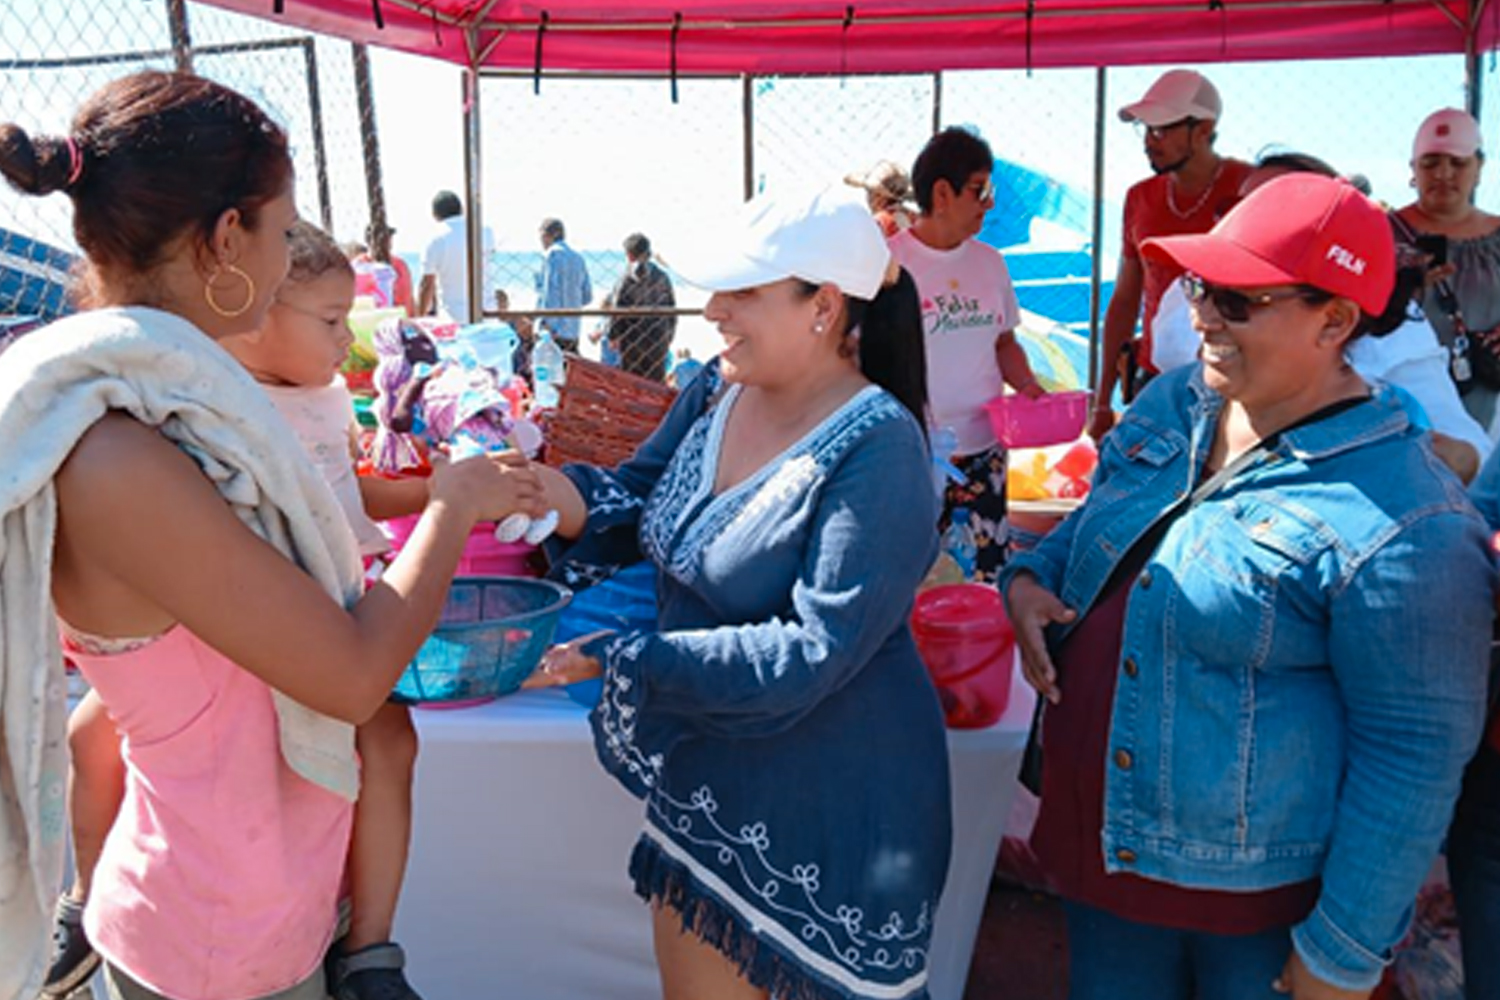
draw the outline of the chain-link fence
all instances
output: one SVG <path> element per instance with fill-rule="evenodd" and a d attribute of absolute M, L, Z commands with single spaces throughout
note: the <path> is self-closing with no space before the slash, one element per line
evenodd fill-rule
<path fill-rule="evenodd" d="M 832 182 L 885 158 L 908 167 L 935 126 L 968 125 L 985 137 L 996 152 L 996 204 L 980 237 L 1004 249 L 1034 340 L 1046 346 L 1059 380 L 1083 380 L 1090 320 L 1101 314 L 1116 264 L 1123 193 L 1148 172 L 1138 136 L 1114 112 L 1146 90 L 1161 68 L 971 71 L 921 75 L 682 79 L 674 89 L 667 80 L 569 76 L 485 75 L 480 89 L 481 203 L 477 214 L 493 248 L 485 260 L 485 309 L 502 290 L 513 310 L 585 307 L 576 327 L 582 353 L 606 357 L 640 335 L 604 314 L 627 271 L 624 239 L 643 233 L 666 271 L 716 231 L 711 220 L 728 214 L 749 193 Z M 460 72 L 451 68 L 439 87 L 413 86 L 410 56 L 378 59 L 375 86 L 362 86 L 360 62 L 349 44 L 195 4 L 130 0 L 86 4 L 15 0 L 0 10 L 0 33 L 10 44 L 0 67 L 0 117 L 45 132 L 60 132 L 83 97 L 106 80 L 141 66 L 173 66 L 188 51 L 193 68 L 255 97 L 289 128 L 296 155 L 299 205 L 343 241 L 359 241 L 370 219 L 386 217 L 382 159 L 393 212 L 427 202 L 439 186 L 462 190 Z M 1323 62 L 1222 64 L 1197 67 L 1217 83 L 1226 106 L 1216 146 L 1222 154 L 1249 159 L 1273 145 L 1310 152 L 1371 180 L 1374 196 L 1397 206 L 1410 200 L 1409 143 L 1421 118 L 1436 107 L 1463 105 L 1464 63 L 1459 56 Z M 46 312 L 56 308 L 72 242 L 64 199 L 24 199 L 0 189 L 0 312 Z M 544 219 L 562 220 L 568 245 L 583 255 L 589 288 L 550 296 L 540 231 Z M 695 311 L 705 296 L 677 282 L 674 348 L 706 359 L 718 341 Z M 425 235 L 412 225 L 397 244 L 418 280 Z M 1500 186 L 1492 182 L 1478 191 L 1481 207 L 1500 209 Z M 1482 117 L 1491 134 L 1500 134 L 1500 103 L 1491 100 Z M 1482 90 L 1493 93 L 1498 77 L 1493 57 L 1485 57 Z M 1092 293 L 1093 269 L 1103 278 L 1099 302 Z M 645 339 L 659 352 L 660 327 Z"/>
<path fill-rule="evenodd" d="M 1135 67 L 1106 70 L 979 71 L 855 78 L 827 77 L 681 80 L 675 105 L 667 81 L 543 78 L 538 92 L 530 75 L 487 75 L 482 90 L 484 220 L 497 238 L 489 279 L 517 309 L 534 305 L 542 258 L 536 230 L 544 215 L 567 219 L 571 243 L 586 257 L 598 306 L 625 266 L 619 241 L 632 230 L 647 233 L 666 265 L 713 232 L 704 221 L 725 214 L 748 193 L 836 181 L 886 158 L 908 167 L 936 126 L 966 125 L 983 134 L 996 152 L 996 203 L 980 238 L 1004 249 L 1034 344 L 1044 346 L 1046 365 L 1060 382 L 1086 380 L 1086 336 L 1113 287 L 1125 190 L 1149 172 L 1137 133 L 1117 118 L 1116 108 L 1139 97 L 1163 68 Z M 1464 64 L 1459 56 L 1300 63 L 1254 63 L 1199 66 L 1220 88 L 1225 107 L 1216 147 L 1223 154 L 1251 161 L 1268 149 L 1306 150 L 1371 181 L 1374 196 L 1398 207 L 1409 199 L 1409 150 L 1418 122 L 1435 107 L 1463 104 Z M 703 321 L 686 317 L 678 326 L 677 345 L 701 357 L 713 353 L 717 341 Z M 1500 186 L 1480 191 L 1482 205 L 1500 207 Z M 702 294 L 679 288 L 679 304 L 702 305 Z M 1096 262 L 1102 279 L 1099 304 L 1093 301 L 1091 274 Z M 581 344 L 584 351 L 607 351 L 608 336 Z M 1095 112 L 1102 113 L 1102 147 L 1096 161 Z M 597 334 L 608 320 L 589 318 L 584 329 Z M 1484 115 L 1494 132 L 1499 111 Z M 1096 232 L 1094 199 L 1102 199 Z"/>
<path fill-rule="evenodd" d="M 304 214 L 346 241 L 360 239 L 371 216 L 371 185 L 364 167 L 365 137 L 375 135 L 370 101 L 360 101 L 353 49 L 347 42 L 294 32 L 277 25 L 190 3 L 148 2 L 55 3 L 50 0 L 14 0 L 0 7 L 0 33 L 8 50 L 0 61 L 0 120 L 13 121 L 37 135 L 65 134 L 73 115 L 85 98 L 109 80 L 142 69 L 190 68 L 252 97 L 289 131 L 296 170 L 298 202 Z M 75 251 L 69 205 L 64 197 L 26 198 L 0 184 L 0 315 L 34 314 L 49 318 L 64 309 L 68 273 Z"/>

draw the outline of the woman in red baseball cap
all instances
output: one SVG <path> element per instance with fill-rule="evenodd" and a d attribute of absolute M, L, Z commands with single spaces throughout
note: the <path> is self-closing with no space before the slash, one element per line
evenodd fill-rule
<path fill-rule="evenodd" d="M 1272 180 L 1242 201 L 1208 234 L 1148 240 L 1143 251 L 1186 268 L 1195 324 L 1205 340 L 1199 362 L 1154 379 L 1104 442 L 1093 493 L 1078 511 L 1001 576 L 1028 680 L 1045 696 L 1041 811 L 1032 843 L 1067 902 L 1073 998 L 1355 998 L 1368 996 L 1405 927 L 1417 888 L 1436 853 L 1482 724 L 1494 578 L 1481 519 L 1390 390 L 1367 386 L 1343 357 L 1350 340 L 1373 331 L 1391 296 L 1396 257 L 1386 214 L 1343 181 L 1299 173 Z"/>

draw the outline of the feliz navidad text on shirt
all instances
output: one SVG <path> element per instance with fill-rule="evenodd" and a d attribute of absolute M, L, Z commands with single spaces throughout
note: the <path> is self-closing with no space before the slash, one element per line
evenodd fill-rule
<path fill-rule="evenodd" d="M 934 295 L 923 301 L 924 324 L 928 335 L 939 335 L 992 326 L 997 318 L 993 311 L 985 310 L 979 299 L 955 293 Z"/>

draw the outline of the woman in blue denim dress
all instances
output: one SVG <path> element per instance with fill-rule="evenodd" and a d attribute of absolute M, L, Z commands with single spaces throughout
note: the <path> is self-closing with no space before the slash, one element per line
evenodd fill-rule
<path fill-rule="evenodd" d="M 920 419 L 926 405 L 920 315 L 911 277 L 892 267 L 878 227 L 856 200 L 826 191 L 809 203 L 750 202 L 743 232 L 719 237 L 732 245 L 720 262 L 688 257 L 678 271 L 714 293 L 704 312 L 724 336 L 725 350 L 682 393 L 654 436 L 617 470 L 570 466 L 547 482 L 566 536 L 584 534 L 570 558 L 598 535 L 629 533 L 658 568 L 659 631 L 584 637 L 551 650 L 535 682 L 563 683 L 603 674 L 603 695 L 591 718 L 601 763 L 646 804 L 645 826 L 629 864 L 637 893 L 653 902 L 656 949 L 666 1000 L 926 998 L 929 939 L 950 852 L 951 822 L 947 752 L 941 711 L 906 624 L 915 590 L 935 554 L 937 506 Z"/>
<path fill-rule="evenodd" d="M 1156 378 L 1104 442 L 1093 491 L 1084 505 L 1002 578 L 1028 678 L 1044 695 L 1042 808 L 1033 840 L 1067 902 L 1073 998 L 1359 998 L 1368 996 L 1409 920 L 1415 893 L 1434 857 L 1481 729 L 1494 580 L 1483 525 L 1461 488 L 1388 390 L 1368 387 L 1343 358 L 1351 338 L 1384 329 L 1395 266 L 1393 241 L 1382 211 L 1342 181 L 1301 173 L 1275 179 L 1251 194 L 1206 235 L 1165 238 L 1145 246 L 1186 268 L 1195 324 L 1204 337 L 1199 363 Z"/>

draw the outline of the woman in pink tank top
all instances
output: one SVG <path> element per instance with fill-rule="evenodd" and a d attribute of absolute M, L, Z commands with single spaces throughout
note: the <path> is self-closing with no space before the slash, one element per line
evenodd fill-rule
<path fill-rule="evenodd" d="M 231 90 L 187 74 L 143 72 L 112 82 L 86 101 L 63 136 L 32 136 L 18 126 L 0 124 L 0 173 L 24 194 L 66 193 L 73 205 L 77 240 L 87 256 L 86 312 L 59 322 L 0 357 L 0 427 L 48 420 L 31 450 L 56 453 L 36 488 L 0 516 L 56 517 L 55 542 L 0 555 L 5 580 L 49 585 L 70 654 L 94 684 L 123 737 L 126 800 L 97 865 L 85 922 L 116 996 L 200 1000 L 322 996 L 321 964 L 333 930 L 350 826 L 353 754 L 345 726 L 371 717 L 434 623 L 474 521 L 542 511 L 537 476 L 511 455 L 437 465 L 422 521 L 392 567 L 360 597 L 353 539 L 326 486 L 248 375 L 212 343 L 259 327 L 287 268 L 287 232 L 297 218 L 286 136 L 255 104 Z M 14 946 L 32 949 L 22 970 L 41 968 L 45 926 Z"/>

